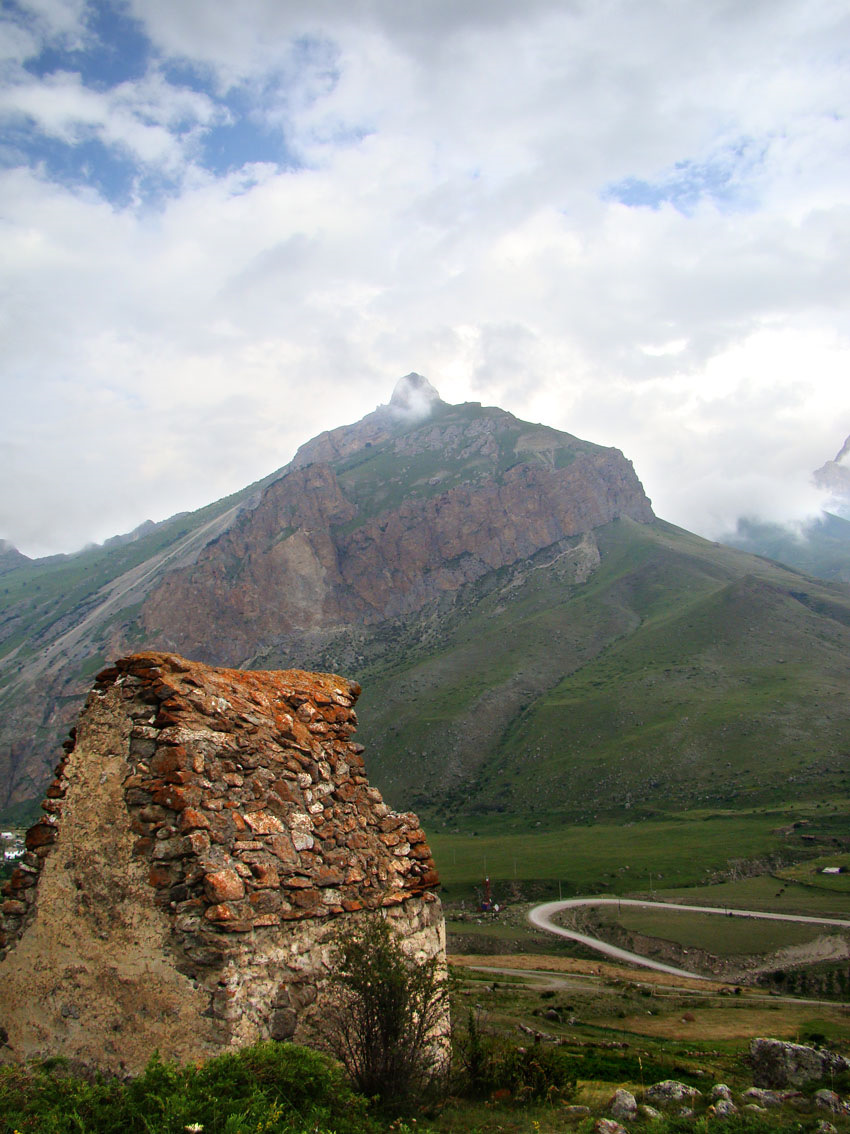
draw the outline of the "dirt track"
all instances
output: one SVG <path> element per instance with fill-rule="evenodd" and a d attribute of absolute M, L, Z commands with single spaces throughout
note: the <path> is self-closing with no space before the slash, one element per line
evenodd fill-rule
<path fill-rule="evenodd" d="M 529 921 L 538 928 L 578 942 L 615 960 L 631 965 L 649 968 L 669 975 L 700 980 L 711 979 L 689 971 L 659 962 L 609 944 L 591 936 L 553 924 L 551 919 L 563 910 L 579 908 L 585 906 L 608 905 L 627 906 L 739 917 L 753 918 L 830 926 L 850 930 L 850 921 L 841 919 L 734 909 L 726 907 L 712 907 L 629 899 L 588 897 L 549 902 L 533 907 L 528 914 Z"/>

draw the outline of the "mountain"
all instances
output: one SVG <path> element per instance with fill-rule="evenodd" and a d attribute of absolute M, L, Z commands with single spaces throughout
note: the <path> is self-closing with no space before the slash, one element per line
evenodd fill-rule
<path fill-rule="evenodd" d="M 766 522 L 752 519 L 739 519 L 735 533 L 724 537 L 724 542 L 753 554 L 764 556 L 819 578 L 850 583 L 850 521 L 837 514 L 825 512 L 818 517 L 793 525 Z"/>
<path fill-rule="evenodd" d="M 4 539 L 0 539 L 0 576 L 18 567 L 23 566 L 31 561 L 9 542 Z"/>
<path fill-rule="evenodd" d="M 362 683 L 360 740 L 366 744 L 370 776 L 395 806 L 416 806 L 427 818 L 509 814 L 583 822 L 599 815 L 773 799 L 778 791 L 813 794 L 845 785 L 850 591 L 710 542 L 657 520 L 630 463 L 621 453 L 477 403 L 448 405 L 421 375 L 402 378 L 387 406 L 304 444 L 290 464 L 226 500 L 141 531 L 133 541 L 92 549 L 67 559 L 23 564 L 0 580 L 0 777 L 6 806 L 39 796 L 60 740 L 95 672 L 109 658 L 140 648 L 172 650 L 204 662 L 258 668 L 310 668 L 339 672 Z"/>
<path fill-rule="evenodd" d="M 827 462 L 814 472 L 814 481 L 820 487 L 830 492 L 833 498 L 833 510 L 845 518 L 850 518 L 850 436 L 848 436 L 834 459 Z"/>
<path fill-rule="evenodd" d="M 752 553 L 770 558 L 818 577 L 835 581 L 850 582 L 850 437 L 848 437 L 833 461 L 828 461 L 812 474 L 813 483 L 824 492 L 829 494 L 828 509 L 817 516 L 791 525 L 750 518 L 740 518 L 735 531 L 723 537 L 724 542 Z"/>

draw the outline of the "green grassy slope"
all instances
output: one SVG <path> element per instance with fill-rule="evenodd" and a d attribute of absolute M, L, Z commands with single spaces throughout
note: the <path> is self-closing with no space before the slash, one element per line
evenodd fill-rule
<path fill-rule="evenodd" d="M 603 563 L 585 585 L 570 584 L 551 566 L 467 600 L 450 631 L 434 646 L 362 675 L 361 736 L 369 747 L 370 773 L 391 798 L 434 816 L 529 815 L 546 822 L 585 822 L 606 817 L 636 817 L 706 805 L 743 807 L 796 796 L 813 799 L 850 789 L 850 707 L 846 699 L 850 637 L 850 592 L 695 537 L 660 521 L 647 526 L 621 520 L 596 533 Z"/>

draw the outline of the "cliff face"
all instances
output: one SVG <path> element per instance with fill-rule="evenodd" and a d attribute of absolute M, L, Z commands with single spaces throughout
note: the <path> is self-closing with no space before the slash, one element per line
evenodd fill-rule
<path fill-rule="evenodd" d="M 653 519 L 651 507 L 631 466 L 617 450 L 598 448 L 553 430 L 529 426 L 500 411 L 471 406 L 452 407 L 432 398 L 420 412 L 428 415 L 413 425 L 390 404 L 357 424 L 321 436 L 300 451 L 288 473 L 267 488 L 256 508 L 243 513 L 229 531 L 203 551 L 194 565 L 168 574 L 147 600 L 141 614 L 146 636 L 176 649 L 236 665 L 254 656 L 263 644 L 295 634 L 332 632 L 353 624 L 371 625 L 412 612 L 492 572 L 532 557 L 541 550 L 625 516 L 642 522 Z"/>
<path fill-rule="evenodd" d="M 155 1047 L 171 1058 L 194 1058 L 261 1038 L 310 1040 L 312 1020 L 321 1012 L 333 940 L 338 931 L 379 910 L 401 931 L 407 951 L 419 957 L 444 957 L 444 937 L 433 860 L 415 815 L 392 813 L 366 778 L 361 746 L 352 742 L 358 686 L 342 678 L 298 671 L 250 672 L 215 669 L 164 653 L 128 657 L 100 675 L 45 801 L 45 818 L 27 832 L 27 856 L 4 889 L 0 974 L 0 1059 L 62 1054 L 116 1070 L 141 1068 Z"/>

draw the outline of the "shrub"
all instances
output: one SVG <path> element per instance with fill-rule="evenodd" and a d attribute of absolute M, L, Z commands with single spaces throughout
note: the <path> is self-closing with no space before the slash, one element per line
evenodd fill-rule
<path fill-rule="evenodd" d="M 366 1101 L 353 1093 L 344 1080 L 341 1070 L 323 1055 L 297 1046 L 266 1041 L 232 1054 L 221 1055 L 201 1065 L 182 1067 L 154 1056 L 143 1073 L 130 1081 L 70 1075 L 60 1062 L 0 1068 L 0 1134 L 37 1132 L 41 1134 L 152 1134 L 182 1134 L 187 1127 L 200 1126 L 206 1134 L 298 1134 L 305 1130 L 343 1134 L 366 1134 L 374 1128 L 365 1116 Z"/>
<path fill-rule="evenodd" d="M 356 929 L 343 933 L 336 942 L 330 1002 L 321 1027 L 322 1039 L 329 1050 L 343 1063 L 356 1089 L 385 1105 L 402 1106 L 427 1088 L 435 1086 L 446 1063 L 446 1030 L 448 1019 L 448 996 L 444 972 L 436 957 L 417 965 L 405 955 L 399 937 L 383 918 L 371 918 Z"/>
<path fill-rule="evenodd" d="M 466 1032 L 457 1039 L 455 1047 L 461 1070 L 460 1089 L 476 1096 L 506 1091 L 514 1102 L 547 1101 L 566 1101 L 574 1096 L 576 1083 L 575 1062 L 568 1054 L 556 1048 L 537 1043 L 527 1046 L 515 1046 L 504 1039 L 483 1033 L 474 1014 L 470 1011 Z"/>

